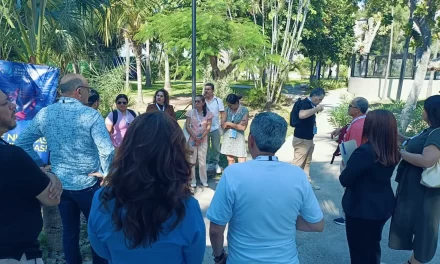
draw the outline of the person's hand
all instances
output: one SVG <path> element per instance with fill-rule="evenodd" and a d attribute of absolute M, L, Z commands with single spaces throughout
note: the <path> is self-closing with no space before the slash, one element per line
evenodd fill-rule
<path fill-rule="evenodd" d="M 105 176 L 99 172 L 95 172 L 93 173 L 88 174 L 88 176 L 93 177 L 103 178 Z"/>
<path fill-rule="evenodd" d="M 52 173 L 48 171 L 44 173 L 46 173 L 50 180 L 49 193 L 49 198 L 52 199 L 58 199 L 60 198 L 63 191 L 62 183 L 61 182 L 57 176 Z"/>
<path fill-rule="evenodd" d="M 202 141 L 200 138 L 195 138 L 195 142 L 196 146 L 197 146 L 201 145 Z"/>
<path fill-rule="evenodd" d="M 339 135 L 340 134 L 342 129 L 341 128 L 337 128 L 339 129 L 335 129 L 332 133 L 331 131 L 331 138 L 333 138 Z"/>
<path fill-rule="evenodd" d="M 323 105 L 319 105 L 317 106 L 316 107 L 318 112 L 320 112 L 324 110 L 324 109 Z"/>
<path fill-rule="evenodd" d="M 217 260 L 217 261 L 214 259 L 215 264 L 226 264 L 228 255 L 226 252 L 224 253 L 222 258 Z"/>

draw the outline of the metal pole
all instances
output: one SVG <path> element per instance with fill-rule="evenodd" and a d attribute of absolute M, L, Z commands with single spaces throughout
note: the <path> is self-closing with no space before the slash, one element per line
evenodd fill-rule
<path fill-rule="evenodd" d="M 196 87 L 196 76 L 197 78 L 196 69 L 196 0 L 192 0 L 192 106 L 194 110 L 195 108 Z"/>

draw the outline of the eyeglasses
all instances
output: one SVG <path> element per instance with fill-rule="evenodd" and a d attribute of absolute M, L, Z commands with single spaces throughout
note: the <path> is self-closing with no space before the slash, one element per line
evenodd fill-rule
<path fill-rule="evenodd" d="M 195 100 L 195 103 L 201 103 L 201 101 L 199 100 Z"/>
<path fill-rule="evenodd" d="M 124 104 L 122 105 L 127 105 L 127 102 L 125 101 L 118 101 L 117 104 L 119 105 Z"/>
<path fill-rule="evenodd" d="M 350 108 L 359 108 L 350 104 L 349 107 Z"/>
<path fill-rule="evenodd" d="M 84 88 L 88 90 L 88 93 L 91 93 L 92 88 L 91 87 L 83 86 L 78 86 L 78 88 L 76 89 Z"/>

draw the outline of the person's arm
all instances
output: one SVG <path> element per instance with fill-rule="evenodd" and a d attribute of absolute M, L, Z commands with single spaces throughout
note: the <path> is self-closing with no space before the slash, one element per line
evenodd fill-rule
<path fill-rule="evenodd" d="M 400 145 L 405 141 L 409 139 L 410 138 L 403 135 L 399 132 L 398 135 L 398 144 Z"/>
<path fill-rule="evenodd" d="M 218 108 L 219 112 L 220 120 L 223 120 L 223 116 L 225 115 L 225 110 L 223 102 L 221 99 L 218 98 L 216 99 L 218 103 Z"/>
<path fill-rule="evenodd" d="M 212 123 L 212 118 L 211 118 L 207 120 L 207 125 L 206 129 L 202 135 L 201 137 L 202 139 L 206 137 L 209 133 L 211 129 Z"/>
<path fill-rule="evenodd" d="M 315 194 L 310 184 L 308 182 L 304 184 L 303 201 L 300 210 L 300 214 L 297 219 L 296 224 L 296 229 L 300 231 L 309 232 L 323 232 L 324 226 L 323 213 L 321 209 Z M 306 178 L 306 175 L 303 176 Z"/>
<path fill-rule="evenodd" d="M 51 196 L 50 187 L 51 189 L 51 182 L 49 182 L 49 183 L 45 189 L 39 194 L 36 197 L 39 201 L 42 204 L 46 206 L 55 206 L 59 204 L 62 191 L 62 187 L 61 186 L 61 190 L 59 190 L 59 195 L 53 197 L 55 198 L 50 198 Z M 52 177 L 56 177 L 54 174 Z M 49 175 L 46 176 L 49 177 Z"/>
<path fill-rule="evenodd" d="M 114 153 L 114 148 L 111 141 L 109 134 L 105 126 L 103 118 L 97 113 L 98 116 L 93 124 L 91 128 L 91 135 L 97 148 L 99 154 L 100 162 L 104 175 L 105 176 L 107 175 L 113 159 Z"/>
<path fill-rule="evenodd" d="M 204 258 L 206 246 L 206 229 L 203 216 L 201 211 L 200 206 L 197 201 L 193 201 L 198 205 L 195 207 L 192 206 L 187 208 L 187 213 L 190 217 L 188 218 L 189 224 L 193 230 L 195 228 L 191 242 L 188 246 L 184 246 L 183 251 L 184 259 L 184 263 L 202 263 Z"/>
<path fill-rule="evenodd" d="M 404 150 L 401 150 L 401 157 L 406 161 L 415 166 L 423 168 L 429 168 L 435 165 L 440 159 L 440 150 L 437 146 L 433 145 L 429 145 L 424 148 L 422 154 L 416 154 L 410 153 Z"/>
<path fill-rule="evenodd" d="M 177 120 L 176 113 L 175 115 L 174 107 L 171 105 L 169 105 L 170 116 L 174 119 Z"/>
<path fill-rule="evenodd" d="M 191 138 L 196 139 L 194 138 L 198 138 L 197 137 L 191 127 L 191 119 L 192 119 L 189 112 L 187 114 L 186 124 L 186 128 Z"/>
<path fill-rule="evenodd" d="M 234 199 L 235 195 L 229 183 L 228 174 L 228 169 L 226 169 L 223 175 L 220 180 L 213 198 L 210 206 L 207 212 L 207 217 L 210 221 L 210 239 L 214 254 L 216 257 L 220 256 L 223 250 L 224 236 L 224 229 L 226 225 L 232 217 L 233 213 Z"/>
<path fill-rule="evenodd" d="M 372 153 L 367 150 L 367 146 L 363 145 L 358 148 L 353 152 L 348 161 L 345 168 L 341 173 L 339 177 L 340 184 L 344 187 L 350 187 L 354 185 L 359 177 L 362 175 L 362 172 L 372 166 L 374 162 Z"/>
<path fill-rule="evenodd" d="M 113 117 L 113 112 L 110 112 L 105 120 L 105 122 L 106 128 L 109 134 L 113 134 L 114 130 Z"/>
<path fill-rule="evenodd" d="M 299 118 L 302 119 L 306 119 L 323 110 L 323 106 L 321 105 L 319 105 L 315 107 L 310 109 L 301 109 L 299 112 Z"/>
<path fill-rule="evenodd" d="M 249 114 L 247 110 L 245 110 L 246 112 L 246 114 L 245 114 L 240 122 L 241 123 L 236 124 L 231 122 L 226 122 L 226 125 L 231 128 L 234 129 L 241 131 L 245 131 L 248 125 Z"/>
<path fill-rule="evenodd" d="M 224 112 L 222 116 L 221 117 L 221 126 L 223 129 L 227 129 L 227 123 L 226 125 L 227 121 L 226 123 L 227 119 L 227 112 Z"/>
<path fill-rule="evenodd" d="M 34 149 L 34 143 L 39 139 L 44 136 L 39 127 L 39 122 L 41 113 L 39 113 L 34 119 L 30 121 L 29 125 L 21 132 L 15 144 L 17 146 L 23 149 L 34 161 L 39 167 L 44 167 L 47 163 L 43 162 L 38 154 Z"/>

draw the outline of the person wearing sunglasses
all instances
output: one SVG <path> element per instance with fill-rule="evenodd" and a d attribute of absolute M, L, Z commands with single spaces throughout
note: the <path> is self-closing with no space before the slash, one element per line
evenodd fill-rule
<path fill-rule="evenodd" d="M 153 103 L 148 105 L 146 112 L 162 111 L 170 115 L 170 116 L 176 120 L 176 116 L 173 105 L 170 105 L 169 98 L 169 94 L 165 89 L 161 89 L 156 91 L 153 99 Z"/>
<path fill-rule="evenodd" d="M 105 121 L 107 129 L 110 134 L 114 147 L 117 148 L 120 146 L 130 123 L 135 119 L 136 113 L 132 110 L 128 108 L 128 103 L 129 101 L 127 95 L 123 94 L 119 94 L 116 98 L 115 102 L 117 109 L 110 112 Z"/>

